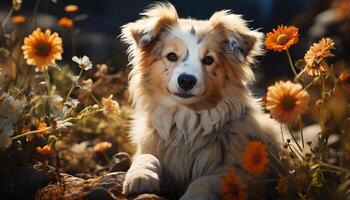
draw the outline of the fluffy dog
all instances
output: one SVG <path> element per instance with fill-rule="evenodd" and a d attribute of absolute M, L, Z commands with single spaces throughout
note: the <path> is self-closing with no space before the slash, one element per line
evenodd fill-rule
<path fill-rule="evenodd" d="M 132 194 L 160 192 L 173 199 L 190 200 L 220 199 L 221 177 L 225 175 L 229 170 L 233 169 L 242 177 L 247 178 L 251 176 L 242 168 L 241 154 L 246 144 L 252 140 L 259 140 L 269 145 L 269 151 L 276 151 L 275 130 L 275 122 L 263 114 L 259 104 L 253 97 L 247 85 L 255 79 L 251 67 L 256 57 L 262 53 L 261 47 L 263 35 L 258 31 L 249 29 L 245 21 L 238 15 L 233 14 L 226 10 L 214 13 L 209 20 L 179 19 L 176 10 L 170 3 L 161 3 L 151 7 L 142 14 L 142 18 L 134 22 L 122 26 L 122 38 L 129 46 L 130 63 L 133 67 L 130 76 L 129 90 L 135 107 L 135 112 L 131 126 L 131 138 L 138 148 L 133 163 L 126 175 L 123 189 L 125 194 Z M 264 194 L 248 192 L 250 198 L 262 199 Z M 264 190 L 266 182 L 255 187 Z"/>

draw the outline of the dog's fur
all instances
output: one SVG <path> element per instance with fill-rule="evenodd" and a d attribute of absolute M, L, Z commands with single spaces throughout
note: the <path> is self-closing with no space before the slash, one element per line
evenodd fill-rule
<path fill-rule="evenodd" d="M 261 46 L 262 34 L 248 28 L 245 21 L 238 15 L 233 14 L 226 10 L 214 13 L 209 20 L 179 19 L 174 7 L 170 3 L 155 4 L 141 15 L 144 16 L 135 22 L 129 23 L 122 27 L 122 38 L 129 46 L 129 52 L 132 67 L 129 89 L 135 109 L 134 117 L 131 127 L 131 140 L 137 144 L 137 150 L 133 164 L 127 173 L 124 185 L 124 192 L 129 195 L 147 192 L 161 192 L 171 198 L 184 200 L 195 199 L 220 199 L 220 192 L 221 178 L 231 169 L 235 169 L 236 173 L 242 177 L 242 181 L 249 179 L 250 175 L 242 169 L 241 154 L 248 141 L 259 140 L 268 145 L 270 151 L 276 151 L 275 129 L 276 123 L 264 114 L 248 88 L 248 84 L 255 79 L 251 67 L 256 57 L 262 53 Z M 194 88 L 186 92 L 182 91 L 177 82 L 178 76 L 182 73 L 191 74 L 197 78 L 197 82 Z M 214 63 L 207 66 L 203 64 L 203 58 L 208 55 L 214 59 Z M 175 61 L 169 61 L 166 55 L 173 51 L 179 58 Z M 191 98 L 182 98 L 178 93 L 190 94 Z M 256 193 L 258 199 L 262 198 L 263 193 Z M 264 184 L 257 184 L 255 188 L 263 188 Z M 253 198 L 255 194 L 248 194 Z"/>

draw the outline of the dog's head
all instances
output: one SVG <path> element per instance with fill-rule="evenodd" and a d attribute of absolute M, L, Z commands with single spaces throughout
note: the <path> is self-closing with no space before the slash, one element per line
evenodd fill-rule
<path fill-rule="evenodd" d="M 157 4 L 143 13 L 141 19 L 127 24 L 122 27 L 122 39 L 130 45 L 129 52 L 132 59 L 131 62 L 134 68 L 130 86 L 132 90 L 142 90 L 152 97 L 157 103 L 166 105 L 181 104 L 194 109 L 208 108 L 216 105 L 227 94 L 227 88 L 245 88 L 246 83 L 254 79 L 250 66 L 256 55 L 260 54 L 262 34 L 248 28 L 244 20 L 238 15 L 233 14 L 228 11 L 220 11 L 215 13 L 207 20 L 179 19 L 174 7 L 170 4 Z M 137 81 L 138 88 L 134 88 Z"/>

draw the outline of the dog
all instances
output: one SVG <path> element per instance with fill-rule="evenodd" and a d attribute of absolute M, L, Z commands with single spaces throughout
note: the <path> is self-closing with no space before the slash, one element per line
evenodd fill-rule
<path fill-rule="evenodd" d="M 241 177 L 247 178 L 252 176 L 242 168 L 241 155 L 248 141 L 259 140 L 267 144 L 270 152 L 277 152 L 279 142 L 276 138 L 278 134 L 278 124 L 263 112 L 258 99 L 254 98 L 248 86 L 255 80 L 252 68 L 258 55 L 262 55 L 262 42 L 263 34 L 256 30 L 251 30 L 241 16 L 232 13 L 228 10 L 216 12 L 207 20 L 183 19 L 178 17 L 176 9 L 169 3 L 159 3 L 152 6 L 141 14 L 141 19 L 122 26 L 121 38 L 129 46 L 128 51 L 130 62 L 132 69 L 129 76 L 129 91 L 135 111 L 131 125 L 130 136 L 137 148 L 132 165 L 126 174 L 122 191 L 127 195 L 134 195 L 144 193 L 161 193 L 170 199 L 193 200 L 208 200 L 221 199 L 220 192 L 221 180 L 232 168 Z M 248 191 L 248 198 L 264 199 L 267 183 L 255 184 L 255 190 Z"/>

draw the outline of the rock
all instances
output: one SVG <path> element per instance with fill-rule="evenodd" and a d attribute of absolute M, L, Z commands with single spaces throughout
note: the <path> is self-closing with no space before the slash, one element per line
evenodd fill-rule
<path fill-rule="evenodd" d="M 22 166 L 8 171 L 0 172 L 0 199 L 35 199 L 36 192 L 41 188 L 46 186 L 51 181 L 55 178 L 46 170 L 41 170 L 35 169 L 30 166 Z"/>
<path fill-rule="evenodd" d="M 142 194 L 140 195 L 133 199 L 136 200 L 165 200 L 164 198 L 154 194 Z"/>
<path fill-rule="evenodd" d="M 116 172 L 120 171 L 121 172 L 125 172 L 130 168 L 131 164 L 131 160 L 130 156 L 126 153 L 125 152 L 121 152 L 116 154 L 112 157 L 112 162 L 113 162 L 109 170 L 107 171 L 112 172 Z"/>
<path fill-rule="evenodd" d="M 40 190 L 37 194 L 36 199 L 39 200 L 68 200 L 75 199 L 73 200 L 88 199 L 126 199 L 122 194 L 122 185 L 124 180 L 125 172 L 114 172 L 92 179 L 86 180 L 68 175 L 68 174 L 61 173 L 61 180 L 54 184 L 48 186 Z"/>
<path fill-rule="evenodd" d="M 84 200 L 115 200 L 108 191 L 102 188 L 96 188 L 98 189 L 94 189 L 87 194 L 84 198 Z"/>

